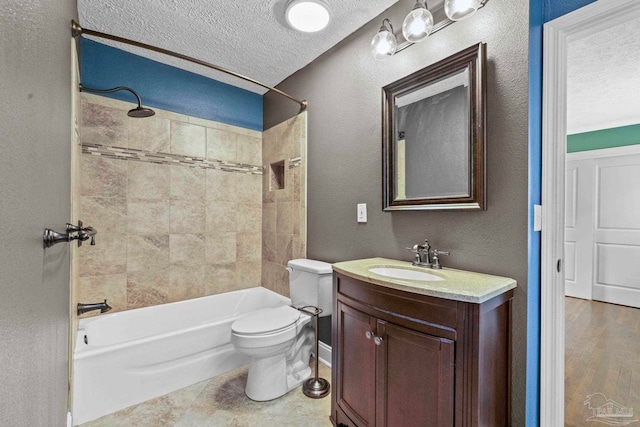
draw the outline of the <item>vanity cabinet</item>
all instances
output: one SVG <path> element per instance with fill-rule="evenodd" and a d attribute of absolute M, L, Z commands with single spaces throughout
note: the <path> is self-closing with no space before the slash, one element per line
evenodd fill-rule
<path fill-rule="evenodd" d="M 335 426 L 363 427 L 458 426 L 507 426 L 510 421 L 511 300 L 514 290 L 509 290 L 481 303 L 473 303 L 434 297 L 386 287 L 334 272 L 334 291 L 332 373 L 332 421 Z"/>

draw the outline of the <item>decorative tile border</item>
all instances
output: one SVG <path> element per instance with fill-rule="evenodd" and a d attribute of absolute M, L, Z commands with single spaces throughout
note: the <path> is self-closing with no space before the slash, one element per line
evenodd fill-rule
<path fill-rule="evenodd" d="M 295 168 L 301 166 L 302 160 L 301 156 L 297 156 L 299 157 L 293 157 L 289 159 L 289 169 Z"/>
<path fill-rule="evenodd" d="M 82 143 L 82 153 L 97 156 L 115 159 L 137 161 L 150 163 L 174 165 L 207 169 L 216 169 L 231 172 L 235 172 L 256 175 L 263 175 L 263 166 L 245 164 L 197 157 L 191 157 L 174 154 L 154 152 L 143 150 L 110 146 L 105 146 L 100 144 Z"/>

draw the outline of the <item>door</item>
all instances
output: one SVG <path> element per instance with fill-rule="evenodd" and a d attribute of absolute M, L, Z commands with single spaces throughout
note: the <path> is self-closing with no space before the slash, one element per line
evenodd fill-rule
<path fill-rule="evenodd" d="M 439 338 L 378 320 L 377 334 L 382 340 L 378 341 L 377 366 L 377 405 L 377 427 L 434 427 L 453 426 L 454 418 L 454 344 L 451 340 Z"/>
<path fill-rule="evenodd" d="M 640 223 L 640 189 L 637 185 L 640 179 L 640 154 L 614 155 L 621 150 L 617 148 L 568 155 L 566 183 L 565 248 L 565 294 L 570 296 L 636 307 L 640 307 Z M 624 147 L 626 153 L 634 148 Z"/>
<path fill-rule="evenodd" d="M 593 299 L 606 302 L 636 307 L 640 307 L 640 184 L 640 154 L 596 159 L 596 186 L 595 190 L 596 206 L 594 230 L 594 274 Z"/>
<path fill-rule="evenodd" d="M 338 404 L 348 417 L 360 427 L 375 426 L 375 385 L 375 370 L 376 346 L 373 341 L 376 325 L 375 319 L 338 301 L 338 313 L 334 313 L 338 318 L 338 332 L 339 342 L 337 346 L 338 351 L 339 381 L 334 392 L 337 393 L 336 400 Z"/>
<path fill-rule="evenodd" d="M 66 426 L 68 386 L 69 274 L 69 246 L 63 244 L 44 250 L 42 236 L 45 226 L 61 231 L 70 219 L 71 76 L 71 37 L 68 20 L 77 15 L 75 0 L 34 1 L 12 1 L 0 15 L 0 94 L 0 233 L 2 240 L 0 251 L 0 425 L 16 427 L 27 426 Z"/>
<path fill-rule="evenodd" d="M 565 203 L 565 247 L 564 256 L 565 292 L 566 296 L 588 299 L 592 299 L 593 269 L 591 261 L 593 254 L 594 180 L 594 159 L 567 160 Z"/>

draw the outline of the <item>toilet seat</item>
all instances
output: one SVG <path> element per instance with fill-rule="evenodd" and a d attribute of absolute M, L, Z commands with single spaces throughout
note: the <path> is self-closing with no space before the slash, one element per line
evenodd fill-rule
<path fill-rule="evenodd" d="M 242 317 L 234 322 L 231 327 L 232 333 L 247 336 L 251 336 L 277 333 L 290 328 L 297 322 L 301 315 L 298 310 L 288 306 L 279 306 L 281 307 L 262 309 Z"/>

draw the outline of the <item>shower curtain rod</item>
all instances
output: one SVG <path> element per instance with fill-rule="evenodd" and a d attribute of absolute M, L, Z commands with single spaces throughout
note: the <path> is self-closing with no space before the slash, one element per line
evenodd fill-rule
<path fill-rule="evenodd" d="M 308 104 L 306 100 L 301 101 L 276 88 L 272 87 L 253 79 L 222 67 L 191 57 L 154 46 L 113 35 L 83 28 L 75 20 L 71 20 L 71 26 L 72 36 L 75 38 L 85 34 L 134 46 L 160 53 L 187 61 L 213 69 L 236 77 L 275 92 L 299 104 L 301 112 L 305 110 Z"/>

